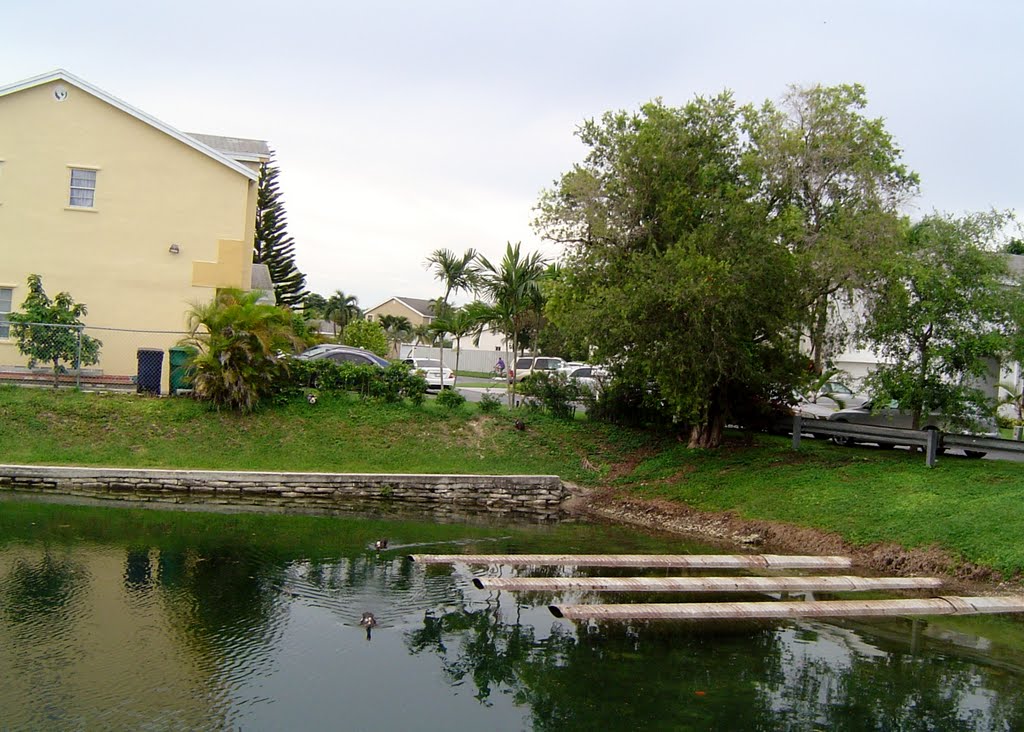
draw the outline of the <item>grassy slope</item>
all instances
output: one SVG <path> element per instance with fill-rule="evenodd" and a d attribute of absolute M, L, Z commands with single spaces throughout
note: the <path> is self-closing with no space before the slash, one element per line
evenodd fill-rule
<path fill-rule="evenodd" d="M 192 401 L 0 388 L 0 461 L 17 463 L 357 472 L 545 473 L 590 485 L 611 484 L 632 495 L 673 499 L 706 510 L 733 510 L 743 517 L 785 521 L 838 532 L 855 544 L 891 540 L 909 547 L 936 544 L 968 559 L 1010 573 L 1024 569 L 1024 464 L 943 458 L 936 469 L 926 469 L 922 457 L 907 452 L 839 448 L 806 439 L 799 454 L 790 450 L 787 439 L 761 436 L 750 447 L 735 442 L 715 452 L 690 451 L 678 443 L 603 425 L 529 417 L 526 432 L 513 431 L 508 414 L 485 418 L 469 407 L 452 416 L 429 402 L 421 408 L 377 404 L 345 398 L 324 398 L 314 407 L 301 402 L 248 417 L 212 412 Z"/>
<path fill-rule="evenodd" d="M 31 464 L 62 464 L 257 470 L 431 473 L 522 473 L 557 474 L 571 480 L 587 480 L 579 461 L 583 455 L 611 456 L 648 440 L 645 436 L 581 422 L 567 423 L 528 417 L 529 430 L 517 433 L 507 413 L 490 417 L 481 415 L 468 405 L 454 415 L 429 402 L 421 407 L 363 402 L 354 397 L 322 396 L 315 406 L 300 402 L 248 416 L 211 411 L 203 405 L 186 399 L 159 399 L 121 395 L 0 387 L 0 461 Z"/>

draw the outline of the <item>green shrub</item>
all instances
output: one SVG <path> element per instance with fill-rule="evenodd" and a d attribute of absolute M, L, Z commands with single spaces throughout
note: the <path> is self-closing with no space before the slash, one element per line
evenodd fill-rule
<path fill-rule="evenodd" d="M 291 359 L 289 373 L 283 374 L 278 384 L 278 392 L 283 400 L 289 400 L 308 389 L 316 389 L 324 393 L 354 392 L 365 398 L 374 398 L 389 402 L 397 402 L 407 397 L 415 404 L 422 404 L 428 386 L 423 378 L 410 372 L 405 364 L 394 364 L 383 370 L 373 366 L 355 364 L 348 362 L 337 363 L 327 359 L 303 360 Z"/>
<path fill-rule="evenodd" d="M 373 321 L 357 320 L 350 323 L 344 328 L 341 341 L 346 345 L 366 349 L 382 357 L 387 357 L 388 349 L 388 343 L 386 334 L 380 323 Z"/>
<path fill-rule="evenodd" d="M 672 415 L 654 382 L 640 382 L 618 376 L 607 382 L 594 402 L 588 406 L 588 418 L 609 423 L 633 427 L 642 427 L 655 426 L 665 428 L 673 425 Z"/>
<path fill-rule="evenodd" d="M 996 414 L 996 422 L 998 427 L 1004 429 L 1010 429 L 1018 425 L 1018 420 L 1010 417 L 1006 417 L 1002 415 Z"/>
<path fill-rule="evenodd" d="M 537 400 L 544 409 L 554 416 L 567 419 L 573 417 L 575 410 L 574 402 L 579 401 L 584 390 L 577 382 L 559 373 L 540 372 L 531 373 L 522 383 L 521 392 L 524 396 Z"/>
<path fill-rule="evenodd" d="M 489 414 L 497 412 L 502 407 L 502 400 L 496 395 L 489 393 L 484 393 L 481 398 L 478 404 L 480 411 L 484 413 Z"/>
<path fill-rule="evenodd" d="M 465 404 L 466 398 L 455 389 L 442 389 L 436 398 L 436 402 L 441 406 L 453 411 Z"/>

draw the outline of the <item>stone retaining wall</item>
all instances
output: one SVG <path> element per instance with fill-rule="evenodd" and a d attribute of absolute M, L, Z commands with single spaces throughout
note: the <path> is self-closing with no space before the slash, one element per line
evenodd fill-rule
<path fill-rule="evenodd" d="M 306 510 L 348 510 L 355 504 L 418 506 L 429 509 L 446 508 L 526 515 L 545 518 L 557 518 L 569 493 L 557 476 L 537 476 L 365 474 L 251 472 L 97 468 L 0 465 L 0 491 L 66 495 L 97 499 L 150 503 L 157 502 L 176 504 L 197 503 L 218 506 L 240 506 Z"/>

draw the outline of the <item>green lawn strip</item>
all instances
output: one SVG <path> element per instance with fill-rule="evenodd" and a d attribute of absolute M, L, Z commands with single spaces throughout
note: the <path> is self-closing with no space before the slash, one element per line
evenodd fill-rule
<path fill-rule="evenodd" d="M 908 547 L 924 547 L 934 544 L 962 555 L 965 559 L 1012 574 L 1024 567 L 1024 544 L 1019 527 L 1024 525 L 1024 464 L 996 461 L 974 461 L 946 456 L 935 469 L 926 468 L 920 453 L 863 449 L 841 450 L 826 444 L 805 444 L 799 454 L 790 450 L 788 439 L 763 437 L 751 449 L 727 448 L 717 453 L 689 451 L 677 446 L 641 463 L 622 485 L 641 496 L 667 498 L 709 511 L 733 510 L 741 517 L 782 521 L 836 532 L 855 544 L 889 541 Z"/>
<path fill-rule="evenodd" d="M 157 399 L 137 396 L 7 388 L 0 390 L 0 406 L 6 418 L 0 422 L 0 452 L 5 462 L 33 464 L 102 465 L 129 467 L 345 472 L 555 474 L 586 483 L 598 477 L 581 469 L 581 458 L 613 435 L 624 431 L 583 423 L 567 424 L 538 415 L 527 415 L 528 430 L 513 430 L 514 417 L 505 412 L 484 416 L 470 404 L 452 413 L 429 401 L 418 407 L 406 404 L 391 405 L 347 395 L 324 395 L 315 406 L 299 402 L 245 416 L 213 411 L 189 399 Z M 570 446 L 564 438 L 566 430 L 575 435 Z"/>
<path fill-rule="evenodd" d="M 612 485 L 633 496 L 672 499 L 706 511 L 734 511 L 742 517 L 782 521 L 839 533 L 856 545 L 888 540 L 909 547 L 939 546 L 968 560 L 1011 574 L 1024 569 L 1024 464 L 942 457 L 936 469 L 926 469 L 922 455 L 903 450 L 841 449 L 819 440 L 806 440 L 793 452 L 788 439 L 759 435 L 750 446 L 734 435 L 719 451 L 692 451 L 677 441 L 584 420 L 563 421 L 525 412 L 526 430 L 513 430 L 514 415 L 506 411 L 484 416 L 473 404 L 451 412 L 429 400 L 421 406 L 379 403 L 348 395 L 324 395 L 315 406 L 299 401 L 246 416 L 214 411 L 192 400 L 0 387 L 0 460 L 8 463 L 316 472 L 555 474 L 582 485 Z"/>

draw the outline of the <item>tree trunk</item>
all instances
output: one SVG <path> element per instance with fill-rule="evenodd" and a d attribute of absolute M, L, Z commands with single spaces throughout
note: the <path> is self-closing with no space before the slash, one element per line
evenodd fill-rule
<path fill-rule="evenodd" d="M 826 332 L 827 328 L 828 303 L 827 296 L 823 297 L 815 302 L 812 311 L 813 317 L 810 334 L 811 358 L 815 374 L 821 374 L 824 368 Z"/>
<path fill-rule="evenodd" d="M 456 357 L 453 384 L 453 389 L 457 388 L 458 373 L 461 350 L 461 338 L 456 341 Z M 442 389 L 443 387 L 443 365 L 442 363 L 441 373 Z"/>
<path fill-rule="evenodd" d="M 513 336 L 513 341 L 512 356 L 507 368 L 512 371 L 513 375 L 509 382 L 508 403 L 510 408 L 515 407 L 516 383 L 516 378 L 514 369 L 514 365 L 517 359 L 518 349 L 518 340 L 517 335 L 514 331 Z"/>
<path fill-rule="evenodd" d="M 722 443 L 724 428 L 724 417 L 716 410 L 712 410 L 704 423 L 695 425 L 691 427 L 688 447 L 692 449 L 711 449 L 718 448 Z"/>

